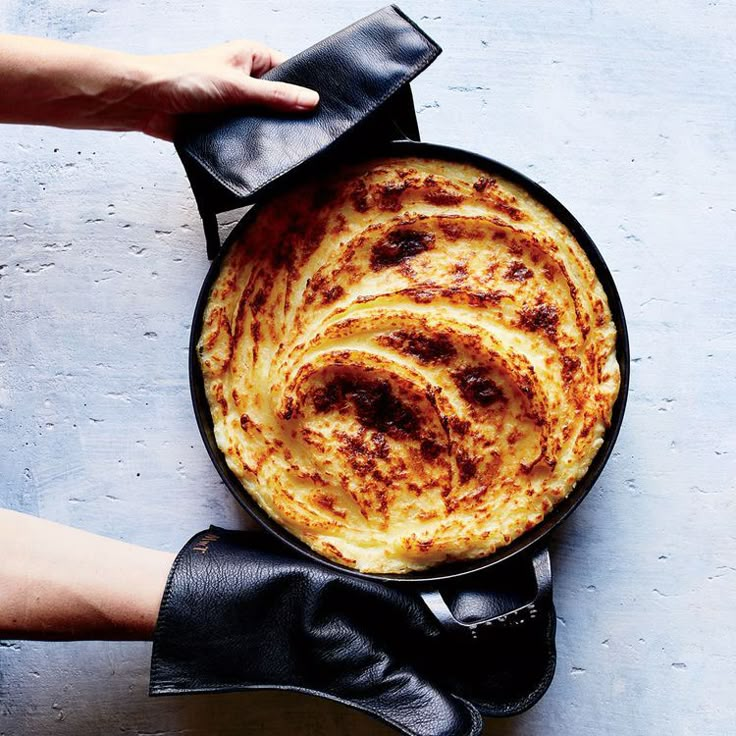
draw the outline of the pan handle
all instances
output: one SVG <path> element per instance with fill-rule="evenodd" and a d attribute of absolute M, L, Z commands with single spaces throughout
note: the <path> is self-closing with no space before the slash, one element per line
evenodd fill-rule
<path fill-rule="evenodd" d="M 436 589 L 419 591 L 423 601 L 445 631 L 474 639 L 478 639 L 484 629 L 512 627 L 524 625 L 537 617 L 552 596 L 552 579 L 550 559 L 548 549 L 544 547 L 535 552 L 532 561 L 536 585 L 536 591 L 533 599 L 525 604 L 502 614 L 478 621 L 464 622 L 456 618 L 445 600 L 440 590 Z"/>

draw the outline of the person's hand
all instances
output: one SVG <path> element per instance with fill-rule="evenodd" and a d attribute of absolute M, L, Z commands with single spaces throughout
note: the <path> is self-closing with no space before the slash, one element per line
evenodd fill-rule
<path fill-rule="evenodd" d="M 214 111 L 236 106 L 251 106 L 297 113 L 311 110 L 319 101 L 317 92 L 299 86 L 260 79 L 262 75 L 285 59 L 284 55 L 257 42 L 237 41 L 194 52 L 153 56 L 129 54 L 45 39 L 0 35 L 0 122 L 123 131 L 140 131 L 159 138 L 172 140 L 177 115 Z"/>
<path fill-rule="evenodd" d="M 310 110 L 318 103 L 319 97 L 315 91 L 295 85 L 259 79 L 263 74 L 284 61 L 287 57 L 279 52 L 253 41 L 235 41 L 196 52 L 148 57 L 142 61 L 149 77 L 134 96 L 132 102 L 149 111 L 151 116 L 143 116 L 141 130 L 149 135 L 170 140 L 174 131 L 176 116 L 183 113 L 204 112 L 235 106 L 251 105 L 289 112 L 302 112 Z"/>

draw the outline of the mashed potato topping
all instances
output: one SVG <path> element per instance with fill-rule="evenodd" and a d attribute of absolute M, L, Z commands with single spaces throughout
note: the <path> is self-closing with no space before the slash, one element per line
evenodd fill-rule
<path fill-rule="evenodd" d="M 619 387 L 615 329 L 603 289 L 581 247 L 557 218 L 518 186 L 466 164 L 419 158 L 383 158 L 309 180 L 260 207 L 228 253 L 209 296 L 198 349 L 217 442 L 234 474 L 269 515 L 325 557 L 362 571 L 396 573 L 485 556 L 534 527 L 581 479 L 601 444 Z"/>

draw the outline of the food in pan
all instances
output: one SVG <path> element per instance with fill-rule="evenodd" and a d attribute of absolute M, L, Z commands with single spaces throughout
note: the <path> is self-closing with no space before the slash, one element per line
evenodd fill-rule
<path fill-rule="evenodd" d="M 470 165 L 424 158 L 382 158 L 311 179 L 262 205 L 229 250 L 209 295 L 198 348 L 216 439 L 233 473 L 268 514 L 322 556 L 364 572 L 403 573 L 443 563 L 485 557 L 537 525 L 585 473 L 602 442 L 619 386 L 615 328 L 603 289 L 582 248 L 556 217 L 517 185 Z"/>

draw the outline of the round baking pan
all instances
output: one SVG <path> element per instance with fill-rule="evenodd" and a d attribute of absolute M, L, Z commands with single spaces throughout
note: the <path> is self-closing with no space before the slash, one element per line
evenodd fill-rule
<path fill-rule="evenodd" d="M 423 157 L 470 164 L 493 175 L 502 176 L 524 189 L 552 212 L 570 231 L 587 255 L 606 294 L 617 332 L 616 354 L 620 369 L 620 388 L 602 444 L 588 470 L 568 496 L 557 504 L 540 523 L 509 544 L 486 557 L 470 561 L 442 564 L 426 570 L 402 574 L 363 573 L 336 563 L 321 556 L 271 518 L 255 501 L 228 467 L 224 456 L 216 444 L 210 410 L 206 397 L 197 348 L 205 309 L 211 287 L 218 275 L 223 258 L 257 212 L 259 205 L 253 207 L 230 234 L 219 254 L 212 263 L 201 289 L 192 321 L 189 354 L 190 386 L 196 420 L 210 457 L 227 487 L 242 506 L 269 532 L 297 551 L 325 565 L 352 575 L 403 583 L 422 583 L 425 593 L 430 584 L 480 572 L 525 552 L 536 552 L 533 560 L 539 589 L 552 584 L 545 577 L 549 578 L 548 560 L 544 546 L 549 534 L 574 510 L 587 494 L 599 476 L 611 453 L 622 422 L 628 391 L 630 360 L 627 329 L 621 302 L 612 277 L 598 249 L 580 224 L 562 204 L 538 184 L 507 166 L 472 152 L 430 143 L 407 141 L 396 141 L 370 149 L 370 156 Z M 435 598 L 434 603 L 424 598 L 440 619 L 442 603 Z M 278 190 L 272 190 L 269 196 L 278 196 Z"/>

